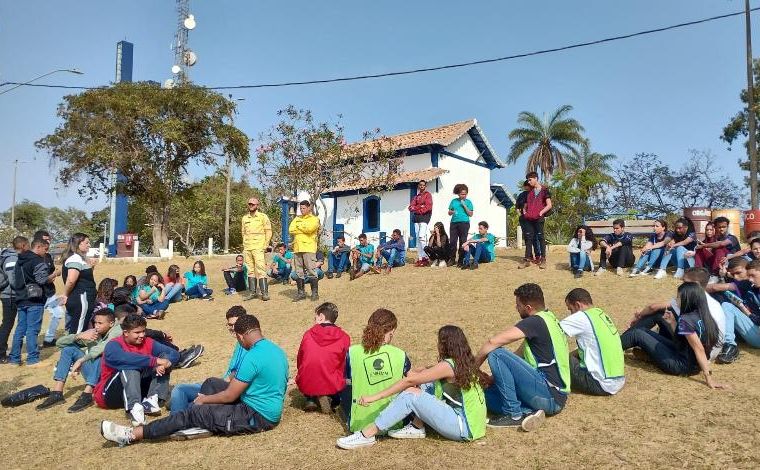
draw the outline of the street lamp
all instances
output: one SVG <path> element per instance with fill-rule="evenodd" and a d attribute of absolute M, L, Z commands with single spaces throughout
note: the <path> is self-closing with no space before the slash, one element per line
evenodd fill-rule
<path fill-rule="evenodd" d="M 224 248 L 224 253 L 229 254 L 229 239 L 230 217 L 230 200 L 232 173 L 232 158 L 228 155 L 226 164 L 227 177 L 226 186 L 225 209 L 225 215 Z M 227 94 L 230 100 L 240 101 L 244 101 L 246 98 L 234 98 L 231 94 Z M 234 123 L 234 118 L 232 122 Z"/>
<path fill-rule="evenodd" d="M 44 74 L 22 83 L 17 84 L 14 86 L 0 92 L 0 96 L 1 95 L 20 87 L 31 83 L 53 74 L 61 72 L 65 72 L 80 75 L 84 74 L 76 68 L 74 69 L 57 69 Z M 12 83 L 10 82 L 3 82 L 0 86 L 3 86 Z"/>

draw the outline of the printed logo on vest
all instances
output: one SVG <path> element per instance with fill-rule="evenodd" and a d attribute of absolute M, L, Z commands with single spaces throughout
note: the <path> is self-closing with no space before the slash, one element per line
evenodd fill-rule
<path fill-rule="evenodd" d="M 391 361 L 388 352 L 379 352 L 381 353 L 366 357 L 363 362 L 364 367 L 368 382 L 371 386 L 377 384 L 393 378 L 393 373 Z"/>

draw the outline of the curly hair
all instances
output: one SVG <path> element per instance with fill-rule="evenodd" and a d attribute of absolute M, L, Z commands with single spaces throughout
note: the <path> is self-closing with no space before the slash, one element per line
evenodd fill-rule
<path fill-rule="evenodd" d="M 469 189 L 467 185 L 462 183 L 458 184 L 456 184 L 453 189 L 453 194 L 458 195 L 463 190 L 469 193 Z"/>
<path fill-rule="evenodd" d="M 398 324 L 397 318 L 393 312 L 387 309 L 381 308 L 372 313 L 364 330 L 362 336 L 362 345 L 365 353 L 371 353 L 377 351 L 384 343 L 384 337 L 387 333 L 396 329 Z"/>
<path fill-rule="evenodd" d="M 475 363 L 475 358 L 470 347 L 467 339 L 462 329 L 453 325 L 445 325 L 438 330 L 438 348 L 439 360 L 452 359 L 454 363 L 454 382 L 461 390 L 469 390 L 473 384 L 478 383 L 485 388 L 487 381 L 485 375 Z"/>
<path fill-rule="evenodd" d="M 101 303 L 106 304 L 112 303 L 113 296 L 115 288 L 118 286 L 118 280 L 110 278 L 105 278 L 101 280 L 98 286 L 96 296 L 96 300 Z"/>

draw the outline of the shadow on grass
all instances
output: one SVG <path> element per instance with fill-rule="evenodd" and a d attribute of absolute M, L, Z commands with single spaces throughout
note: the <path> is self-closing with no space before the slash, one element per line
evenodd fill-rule
<path fill-rule="evenodd" d="M 21 385 L 22 381 L 22 377 L 18 376 L 8 380 L 0 381 L 0 397 L 4 397 L 16 391 Z"/>

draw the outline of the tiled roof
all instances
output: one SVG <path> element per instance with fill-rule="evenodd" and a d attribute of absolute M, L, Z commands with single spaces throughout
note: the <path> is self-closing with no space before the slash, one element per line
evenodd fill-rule
<path fill-rule="evenodd" d="M 403 183 L 416 182 L 423 180 L 430 181 L 448 172 L 448 170 L 441 168 L 427 168 L 427 169 L 396 174 L 390 183 L 394 185 Z M 368 181 L 364 180 L 358 181 L 341 185 L 328 189 L 327 193 L 346 191 L 351 191 L 363 189 L 368 186 Z"/>

